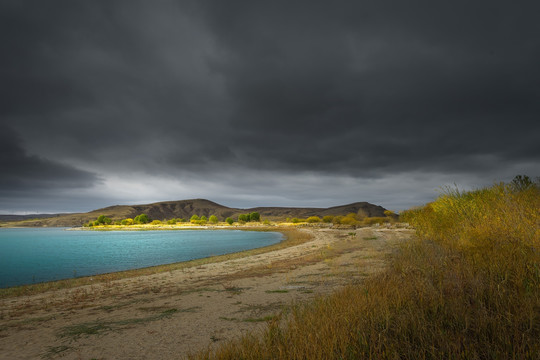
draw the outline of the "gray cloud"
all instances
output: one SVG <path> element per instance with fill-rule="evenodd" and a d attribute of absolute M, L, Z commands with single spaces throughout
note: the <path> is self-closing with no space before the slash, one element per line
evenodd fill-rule
<path fill-rule="evenodd" d="M 22 138 L 4 144 L 22 160 L 1 178 L 5 193 L 16 194 L 17 189 L 93 187 L 98 177 L 145 181 L 158 175 L 174 184 L 179 197 L 197 191 L 192 182 L 214 179 L 215 187 L 231 193 L 231 197 L 250 199 L 286 191 L 289 200 L 314 199 L 331 183 L 350 184 L 332 198 L 348 198 L 353 191 L 365 197 L 374 178 L 391 190 L 407 174 L 425 174 L 433 179 L 476 184 L 505 179 L 514 172 L 539 169 L 540 149 L 536 135 L 540 132 L 538 94 L 540 53 L 538 5 L 532 3 L 519 6 L 500 1 L 456 1 L 444 4 L 429 2 L 276 1 L 265 3 L 245 1 L 167 1 L 150 4 L 143 1 L 4 1 L 0 7 L 0 36 L 6 55 L 0 61 L 0 125 L 12 127 Z M 262 190 L 256 183 L 262 179 L 258 174 L 295 183 L 313 174 L 325 180 L 305 191 L 287 192 L 278 180 Z M 176 195 L 151 191 L 145 199 Z M 419 180 L 417 192 L 423 194 L 428 184 Z M 197 195 L 209 197 L 220 194 L 208 190 Z M 29 175 L 33 171 L 42 175 L 39 181 Z M 132 200 L 128 193 L 119 202 Z"/>
<path fill-rule="evenodd" d="M 0 137 L 0 167 L 2 170 L 2 175 L 0 178 L 0 197 L 8 197 L 11 195 L 22 192 L 24 196 L 52 190 L 59 189 L 88 188 L 99 182 L 98 176 L 90 172 L 77 169 L 67 165 L 34 155 L 28 155 L 24 150 L 18 135 L 8 127 L 3 127 Z"/>

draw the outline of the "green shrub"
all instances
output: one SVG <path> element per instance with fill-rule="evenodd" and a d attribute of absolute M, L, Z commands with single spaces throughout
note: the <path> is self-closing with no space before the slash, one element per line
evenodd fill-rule
<path fill-rule="evenodd" d="M 103 215 L 98 216 L 98 217 L 94 223 L 96 223 L 100 225 L 110 225 L 112 222 L 112 220 L 104 215 Z"/>
<path fill-rule="evenodd" d="M 218 223 L 218 219 L 217 216 L 213 215 L 211 215 L 209 219 L 209 222 L 213 224 L 217 224 Z"/>
<path fill-rule="evenodd" d="M 321 219 L 317 216 L 311 216 L 307 218 L 307 222 L 310 223 L 317 223 L 321 222 Z"/>
<path fill-rule="evenodd" d="M 345 217 L 344 216 L 340 216 L 340 215 L 338 216 L 334 216 L 332 220 L 332 223 L 335 224 L 341 224 L 341 220 Z"/>
<path fill-rule="evenodd" d="M 333 216 L 327 215 L 322 218 L 322 221 L 325 223 L 332 223 L 334 218 Z"/>
<path fill-rule="evenodd" d="M 133 221 L 134 224 L 146 224 L 150 222 L 150 220 L 146 214 L 142 213 L 142 214 L 136 216 Z"/>
<path fill-rule="evenodd" d="M 260 221 L 260 214 L 257 212 L 253 212 L 249 214 L 249 221 L 253 221 L 257 222 Z"/>
<path fill-rule="evenodd" d="M 225 221 L 230 225 L 231 225 L 235 222 L 234 221 L 231 217 L 227 217 Z"/>

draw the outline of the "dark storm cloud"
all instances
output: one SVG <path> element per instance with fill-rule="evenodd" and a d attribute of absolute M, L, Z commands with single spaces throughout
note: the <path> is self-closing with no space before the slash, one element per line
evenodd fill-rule
<path fill-rule="evenodd" d="M 230 60 L 219 63 L 236 105 L 233 123 L 245 130 L 240 141 L 252 138 L 246 152 L 263 158 L 270 154 L 270 158 L 290 167 L 320 168 L 332 170 L 355 171 L 426 169 L 445 171 L 464 171 L 477 168 L 483 161 L 478 161 L 485 155 L 494 155 L 502 161 L 535 160 L 540 155 L 534 134 L 538 134 L 540 109 L 538 98 L 540 52 L 536 35 L 540 30 L 532 8 L 510 7 L 504 2 L 455 2 L 444 5 L 428 2 L 417 7 L 409 3 L 359 2 L 332 3 L 332 7 L 311 2 L 296 6 L 286 2 L 272 2 L 260 7 L 244 1 L 236 7 L 226 4 L 211 6 L 211 24 Z"/>
<path fill-rule="evenodd" d="M 86 188 L 90 187 L 99 181 L 98 177 L 90 172 L 84 171 L 34 155 L 30 156 L 24 150 L 22 146 L 20 137 L 8 127 L 3 127 L 0 136 L 0 169 L 2 169 L 2 175 L 0 178 L 0 198 L 7 197 L 16 193 L 20 196 L 31 196 L 37 193 L 56 189 L 77 188 Z"/>
<path fill-rule="evenodd" d="M 500 1 L 407 2 L 401 1 L 158 1 L 65 1 L 3 1 L 0 5 L 0 42 L 3 46 L 0 61 L 0 125 L 13 127 L 22 137 L 5 145 L 21 159 L 19 169 L 11 162 L 11 175 L 2 175 L 2 184 L 22 188 L 46 186 L 22 175 L 34 168 L 52 185 L 55 174 L 62 173 L 67 185 L 88 187 L 96 181 L 97 172 L 103 177 L 139 174 L 162 174 L 165 178 L 210 179 L 216 174 L 232 185 L 231 192 L 249 188 L 250 171 L 280 176 L 309 173 L 325 177 L 327 185 L 334 175 L 370 180 L 409 173 L 462 174 L 474 179 L 482 174 L 506 176 L 524 163 L 530 168 L 538 167 L 540 151 L 536 134 L 540 133 L 540 52 L 538 6 L 535 2 L 516 4 Z M 233 187 L 241 175 L 242 189 Z"/>

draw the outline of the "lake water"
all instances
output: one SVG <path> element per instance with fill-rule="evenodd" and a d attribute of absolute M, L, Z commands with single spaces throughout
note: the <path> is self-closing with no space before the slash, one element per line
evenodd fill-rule
<path fill-rule="evenodd" d="M 241 251 L 275 244 L 282 240 L 282 234 L 274 232 L 259 232 L 232 230 L 124 231 L 69 231 L 59 228 L 25 229 L 0 229 L 0 288 L 76 277 L 93 275 L 178 262 Z"/>

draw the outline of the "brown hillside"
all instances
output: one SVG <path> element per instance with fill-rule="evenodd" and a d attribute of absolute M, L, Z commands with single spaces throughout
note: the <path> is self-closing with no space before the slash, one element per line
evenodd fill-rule
<path fill-rule="evenodd" d="M 354 213 L 358 214 L 359 212 L 365 216 L 373 217 L 374 216 L 385 216 L 384 214 L 385 208 L 365 202 L 357 202 L 351 204 L 326 208 L 296 208 L 274 207 L 260 207 L 246 210 L 252 212 L 259 212 L 263 218 L 267 218 L 271 220 L 276 220 L 295 217 L 300 218 L 306 218 L 310 216 L 317 216 L 321 217 L 328 215 L 336 216 L 339 215 L 346 215 L 350 213 Z"/>
<path fill-rule="evenodd" d="M 246 213 L 259 212 L 263 219 L 276 220 L 283 220 L 287 218 L 306 218 L 310 216 L 343 215 L 350 213 L 359 213 L 365 216 L 383 216 L 385 208 L 365 202 L 360 202 L 327 208 L 260 207 L 247 209 L 230 208 L 205 199 L 190 199 L 192 200 L 170 201 L 141 205 L 117 205 L 104 208 L 85 213 L 59 214 L 43 219 L 36 219 L 5 223 L 3 225 L 36 227 L 47 226 L 53 227 L 68 226 L 80 226 L 96 218 L 100 215 L 104 215 L 114 220 L 120 220 L 126 218 L 133 218 L 139 214 L 144 213 L 148 215 L 150 219 L 164 220 L 174 218 L 190 219 L 192 215 L 206 216 L 215 215 L 221 220 L 230 217 L 237 219 L 238 215 Z"/>

